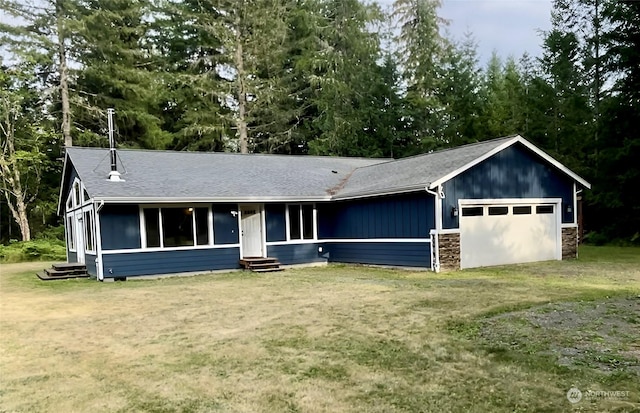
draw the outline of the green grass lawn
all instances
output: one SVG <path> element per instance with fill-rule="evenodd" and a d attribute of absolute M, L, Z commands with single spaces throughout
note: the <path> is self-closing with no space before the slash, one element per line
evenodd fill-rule
<path fill-rule="evenodd" d="M 579 260 L 508 266 L 437 274 L 425 272 L 338 265 L 289 270 L 264 276 L 241 272 L 105 284 L 89 280 L 39 282 L 34 272 L 46 263 L 7 264 L 0 266 L 0 412 L 211 412 L 389 412 L 640 411 L 640 249 L 583 246 Z M 567 391 L 574 386 L 583 392 L 583 399 L 574 405 L 567 400 Z"/>

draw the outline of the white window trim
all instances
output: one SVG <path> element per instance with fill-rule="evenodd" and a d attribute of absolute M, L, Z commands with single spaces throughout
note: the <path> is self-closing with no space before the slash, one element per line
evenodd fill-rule
<path fill-rule="evenodd" d="M 285 214 L 286 240 L 287 243 L 312 243 L 318 240 L 317 234 L 318 230 L 317 219 L 317 209 L 315 203 L 286 203 Z M 312 212 L 313 238 L 304 238 L 304 232 L 302 210 L 302 205 L 312 205 L 313 209 Z M 290 233 L 290 220 L 289 207 L 292 206 L 299 206 L 299 212 L 300 238 L 291 238 Z"/>
<path fill-rule="evenodd" d="M 67 233 L 67 248 L 69 252 L 77 252 L 77 241 L 75 221 L 76 217 L 75 216 L 75 212 L 71 211 L 66 214 L 65 226 Z M 68 242 L 72 239 L 72 243 Z"/>
<path fill-rule="evenodd" d="M 214 246 L 213 215 L 212 205 L 208 204 L 207 205 L 189 204 L 167 204 L 157 205 L 139 205 L 139 220 L 141 244 L 141 248 L 135 251 L 163 251 L 178 250 L 201 249 L 210 248 Z M 164 247 L 164 230 L 161 210 L 163 209 L 176 208 L 193 208 L 192 220 L 193 240 L 193 245 L 176 247 Z M 160 247 L 148 247 L 146 236 L 146 223 L 144 213 L 144 209 L 158 209 L 158 214 L 160 243 Z M 208 243 L 197 245 L 197 238 L 195 212 L 195 208 L 207 208 L 208 236 Z"/>
<path fill-rule="evenodd" d="M 84 246 L 85 254 L 96 255 L 97 250 L 96 243 L 96 235 L 95 214 L 92 206 L 84 207 L 81 209 L 83 220 L 83 228 L 85 233 L 83 235 L 85 245 Z M 91 226 L 91 237 L 92 249 L 89 249 L 87 246 L 88 237 L 87 230 Z M 86 222 L 85 215 L 89 211 L 89 223 Z"/>
<path fill-rule="evenodd" d="M 77 177 L 74 179 L 67 197 L 65 203 L 65 212 L 70 212 L 93 204 L 93 200 L 91 197 L 85 201 L 84 196 L 85 192 L 88 194 L 84 185 L 80 179 Z M 75 191 L 76 185 L 79 189 L 79 202 L 76 202 L 75 195 Z"/>

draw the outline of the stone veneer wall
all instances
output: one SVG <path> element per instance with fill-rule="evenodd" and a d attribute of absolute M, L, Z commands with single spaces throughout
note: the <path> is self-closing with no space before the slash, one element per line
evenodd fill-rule
<path fill-rule="evenodd" d="M 562 259 L 572 259 L 577 258 L 578 232 L 578 228 L 572 227 L 574 228 L 562 228 Z"/>
<path fill-rule="evenodd" d="M 440 268 L 442 270 L 456 270 L 460 269 L 460 233 L 455 233 L 451 234 L 438 234 L 438 240 Z"/>

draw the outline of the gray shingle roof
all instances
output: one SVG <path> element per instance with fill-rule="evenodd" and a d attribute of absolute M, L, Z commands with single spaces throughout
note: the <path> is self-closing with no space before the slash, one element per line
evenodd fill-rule
<path fill-rule="evenodd" d="M 213 200 L 283 200 L 336 199 L 415 190 L 423 188 L 472 162 L 515 137 L 506 137 L 397 160 L 330 157 L 216 153 L 127 150 L 117 150 L 119 169 L 125 182 L 108 182 L 109 162 L 108 149 L 71 147 L 67 149 L 67 153 L 90 196 L 98 199 L 131 198 L 143 200 L 158 200 L 170 198 Z"/>
<path fill-rule="evenodd" d="M 106 179 L 110 169 L 108 149 L 71 147 L 67 149 L 67 153 L 90 196 L 100 199 L 107 198 L 131 198 L 160 199 L 164 198 L 219 199 L 328 199 L 331 189 L 338 186 L 356 168 L 388 161 L 388 159 L 372 159 L 329 157 L 248 154 L 153 151 L 118 149 L 118 169 L 125 182 L 113 182 Z"/>
<path fill-rule="evenodd" d="M 440 179 L 493 150 L 499 146 L 515 138 L 511 136 L 462 146 L 401 159 L 391 162 L 360 168 L 354 171 L 336 198 L 346 198 L 361 195 L 400 191 L 423 188 Z"/>

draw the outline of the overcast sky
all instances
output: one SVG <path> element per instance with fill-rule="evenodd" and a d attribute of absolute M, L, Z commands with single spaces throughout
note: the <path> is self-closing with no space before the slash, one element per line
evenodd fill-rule
<path fill-rule="evenodd" d="M 443 5 L 439 13 L 441 17 L 450 20 L 449 31 L 454 38 L 461 39 L 466 31 L 472 32 L 478 44 L 479 60 L 483 66 L 488 60 L 494 48 L 503 59 L 512 54 L 517 60 L 525 51 L 534 56 L 539 56 L 541 52 L 541 41 L 539 30 L 550 30 L 550 22 L 551 0 L 443 0 Z"/>
<path fill-rule="evenodd" d="M 454 38 L 461 39 L 466 31 L 472 32 L 478 44 L 479 61 L 484 66 L 495 49 L 501 57 L 505 58 L 509 55 L 519 58 L 525 51 L 534 56 L 539 56 L 541 52 L 539 31 L 550 29 L 550 20 L 551 0 L 442 0 L 443 5 L 440 11 L 440 16 L 450 20 L 449 31 Z M 393 0 L 378 0 L 381 5 L 388 6 L 393 3 Z M 0 14 L 0 21 L 6 21 L 7 17 Z"/>

